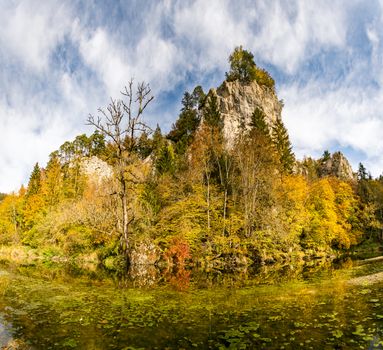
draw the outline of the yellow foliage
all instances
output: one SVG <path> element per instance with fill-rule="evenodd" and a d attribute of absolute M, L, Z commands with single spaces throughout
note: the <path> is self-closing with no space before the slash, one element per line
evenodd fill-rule
<path fill-rule="evenodd" d="M 0 243 L 15 243 L 19 241 L 21 214 L 20 215 L 22 204 L 22 196 L 15 194 L 8 194 L 0 203 Z"/>
<path fill-rule="evenodd" d="M 303 176 L 297 175 L 285 175 L 282 179 L 277 191 L 277 201 L 282 207 L 283 219 L 288 225 L 289 234 L 287 239 L 295 241 L 302 233 L 307 224 L 309 217 L 309 213 L 307 209 L 307 204 L 309 193 L 309 187 L 307 181 Z"/>

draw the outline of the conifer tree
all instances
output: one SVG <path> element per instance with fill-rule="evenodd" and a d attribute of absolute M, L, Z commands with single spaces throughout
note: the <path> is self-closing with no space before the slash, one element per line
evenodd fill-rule
<path fill-rule="evenodd" d="M 269 128 L 265 121 L 266 117 L 265 113 L 258 107 L 257 106 L 251 117 L 250 126 L 252 130 L 256 130 L 258 132 L 262 135 L 269 139 L 270 137 Z"/>
<path fill-rule="evenodd" d="M 322 161 L 326 161 L 330 159 L 331 155 L 329 151 L 327 150 L 325 150 L 323 154 L 321 159 Z"/>
<path fill-rule="evenodd" d="M 39 191 L 41 187 L 41 170 L 38 163 L 36 163 L 31 174 L 28 185 L 27 196 L 31 196 L 36 194 L 40 192 Z"/>
<path fill-rule="evenodd" d="M 295 161 L 295 157 L 292 150 L 292 146 L 289 138 L 287 130 L 284 125 L 281 119 L 277 119 L 272 129 L 272 140 L 281 164 L 284 171 L 291 174 Z"/>
<path fill-rule="evenodd" d="M 156 169 L 160 175 L 171 172 L 174 170 L 174 152 L 173 148 L 171 144 L 164 144 L 161 148 L 158 155 L 155 166 L 156 166 Z"/>
<path fill-rule="evenodd" d="M 204 115 L 204 120 L 207 125 L 212 127 L 216 127 L 221 130 L 223 127 L 223 120 L 222 120 L 218 104 L 217 96 L 213 93 L 212 93 L 208 95 L 207 102 L 205 105 L 204 112 L 203 117 Z"/>
<path fill-rule="evenodd" d="M 357 176 L 358 176 L 358 180 L 367 180 L 368 176 L 367 170 L 366 169 L 362 163 L 359 163 L 358 171 Z"/>
<path fill-rule="evenodd" d="M 191 93 L 185 92 L 182 101 L 182 105 L 181 112 L 178 119 L 174 125 L 173 123 L 172 129 L 166 137 L 178 145 L 176 148 L 178 154 L 184 154 L 187 148 L 190 144 L 192 140 L 194 134 L 200 123 L 200 118 L 197 112 L 196 108 L 197 102 Z"/>

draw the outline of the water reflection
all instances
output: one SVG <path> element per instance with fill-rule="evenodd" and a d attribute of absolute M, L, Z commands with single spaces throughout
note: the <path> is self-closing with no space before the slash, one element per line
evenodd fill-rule
<path fill-rule="evenodd" d="M 362 272 L 350 258 L 335 262 L 319 261 L 304 264 L 263 266 L 227 271 L 216 269 L 204 270 L 182 266 L 178 268 L 135 267 L 127 275 L 103 270 L 85 270 L 72 265 L 2 266 L 0 277 L 0 343 L 4 347 L 12 341 L 39 349 L 107 349 L 142 348 L 146 349 L 181 348 L 225 348 L 308 349 L 312 348 L 345 349 L 376 347 L 381 348 L 383 317 L 381 293 L 382 283 L 367 285 L 351 285 L 348 281 Z M 368 271 L 383 271 L 383 261 L 375 261 L 368 265 Z"/>

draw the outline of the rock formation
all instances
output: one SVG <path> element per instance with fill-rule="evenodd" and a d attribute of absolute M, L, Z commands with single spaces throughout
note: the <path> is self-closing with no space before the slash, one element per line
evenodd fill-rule
<path fill-rule="evenodd" d="M 221 86 L 214 90 L 213 88 L 212 93 L 216 94 L 220 111 L 224 121 L 224 134 L 228 147 L 232 147 L 235 139 L 238 134 L 240 125 L 248 126 L 251 116 L 257 107 L 261 109 L 266 115 L 266 122 L 270 127 L 274 124 L 276 120 L 281 118 L 282 104 L 278 99 L 274 91 L 271 89 L 260 85 L 255 81 L 248 84 L 244 84 L 238 81 L 234 81 L 230 82 L 224 81 Z"/>
<path fill-rule="evenodd" d="M 318 173 L 319 177 L 330 176 L 334 176 L 342 180 L 350 180 L 354 179 L 354 174 L 351 166 L 346 157 L 340 152 L 335 152 L 332 156 L 326 159 L 320 158 L 318 166 Z"/>
<path fill-rule="evenodd" d="M 322 178 L 328 176 L 333 176 L 346 181 L 355 180 L 356 176 L 349 162 L 345 156 L 340 152 L 336 152 L 330 156 L 330 154 L 317 160 L 310 158 L 305 158 L 301 161 L 296 162 L 296 165 L 294 169 L 294 173 L 302 175 L 310 179 Z"/>
<path fill-rule="evenodd" d="M 97 183 L 100 183 L 102 180 L 107 179 L 112 177 L 113 173 L 112 167 L 106 163 L 106 162 L 95 156 L 88 158 L 84 158 L 81 162 L 81 169 L 84 174 L 88 176 L 88 178 L 92 180 Z"/>

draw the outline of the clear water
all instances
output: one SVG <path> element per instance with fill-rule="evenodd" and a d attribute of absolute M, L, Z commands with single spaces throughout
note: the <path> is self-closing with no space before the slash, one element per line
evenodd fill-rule
<path fill-rule="evenodd" d="M 150 270 L 145 273 L 135 272 L 128 276 L 112 276 L 101 270 L 86 271 L 70 266 L 0 266 L 0 346 L 21 349 L 239 349 L 383 349 L 383 307 L 382 282 L 370 284 L 368 279 L 352 283 L 354 278 L 383 271 L 383 261 L 360 264 L 347 260 L 339 264 L 320 263 L 302 266 L 264 267 L 256 271 L 243 271 L 231 272 L 187 270 L 169 271 Z"/>

